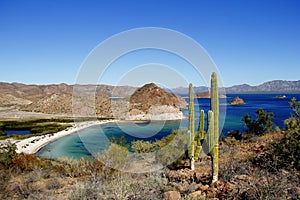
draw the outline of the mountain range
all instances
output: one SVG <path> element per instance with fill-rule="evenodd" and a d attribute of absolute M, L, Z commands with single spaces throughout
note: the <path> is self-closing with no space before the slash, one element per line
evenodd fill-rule
<path fill-rule="evenodd" d="M 81 91 L 88 93 L 96 92 L 96 94 L 103 94 L 109 97 L 119 97 L 128 98 L 139 88 L 130 86 L 121 86 L 99 85 L 68 85 L 63 83 L 61 84 L 39 85 L 30 85 L 18 83 L 10 83 L 0 82 L 0 106 L 12 104 L 30 104 L 30 103 L 38 100 L 50 95 L 57 94 L 72 94 L 74 88 L 78 89 Z M 275 80 L 273 81 L 266 82 L 257 86 L 253 86 L 246 84 L 237 85 L 225 88 L 226 93 L 231 94 L 268 93 L 286 94 L 287 93 L 300 93 L 300 81 L 293 81 Z M 184 96 L 188 94 L 188 87 L 177 87 L 179 88 L 169 89 L 163 88 L 168 92 Z M 198 87 L 194 87 L 194 91 L 196 94 L 209 91 L 208 87 L 202 86 Z"/>
<path fill-rule="evenodd" d="M 147 84 L 140 88 L 127 86 L 91 85 L 72 85 L 62 84 L 40 85 L 29 85 L 18 83 L 8 83 L 0 82 L 0 111 L 5 113 L 8 110 L 2 108 L 13 108 L 19 111 L 23 111 L 39 113 L 54 114 L 66 114 L 70 115 L 73 113 L 84 116 L 90 116 L 94 114 L 100 117 L 113 117 L 122 118 L 133 117 L 132 119 L 137 116 L 142 119 L 147 119 L 149 113 L 155 114 L 160 118 L 170 118 L 170 116 L 175 119 L 182 117 L 180 110 L 184 105 L 185 101 L 177 95 L 184 96 L 188 96 L 188 88 L 182 87 L 171 89 L 160 88 L 152 83 Z M 295 93 L 300 93 L 300 81 L 285 81 L 277 80 L 264 83 L 257 86 L 252 86 L 245 84 L 224 88 L 227 94 L 252 93 L 275 93 L 280 94 Z M 196 95 L 205 94 L 209 96 L 208 87 L 200 86 L 202 87 L 194 87 L 194 91 Z M 168 117 L 165 113 L 169 113 Z M 152 107 L 154 105 L 157 107 Z"/>
<path fill-rule="evenodd" d="M 235 85 L 236 86 L 226 87 L 224 88 L 227 94 L 258 94 L 262 93 L 285 94 L 287 93 L 292 94 L 296 94 L 300 93 L 300 80 L 296 81 L 274 80 L 273 81 L 269 81 L 262 84 L 256 86 L 252 86 L 247 84 Z M 183 95 L 187 95 L 188 93 L 188 87 L 179 87 L 171 90 L 173 93 Z M 209 90 L 209 88 L 204 86 L 199 86 L 201 87 L 194 87 L 194 92 L 197 94 L 203 92 L 205 92 Z"/>

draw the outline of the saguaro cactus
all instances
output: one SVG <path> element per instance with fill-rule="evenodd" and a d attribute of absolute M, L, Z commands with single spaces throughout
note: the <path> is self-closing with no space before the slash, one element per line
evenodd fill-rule
<path fill-rule="evenodd" d="M 195 160 L 196 162 L 199 158 L 202 148 L 202 140 L 203 140 L 205 136 L 204 129 L 204 110 L 201 110 L 200 113 L 199 121 L 199 125 L 197 139 L 197 143 L 195 155 Z"/>
<path fill-rule="evenodd" d="M 191 163 L 191 170 L 194 170 L 194 142 L 195 138 L 194 131 L 194 95 L 192 85 L 190 82 L 189 87 L 189 121 L 189 128 L 190 141 L 190 145 L 188 151 L 189 149 L 189 156 Z"/>
<path fill-rule="evenodd" d="M 213 177 L 212 182 L 214 182 L 218 180 L 218 175 L 219 165 L 218 160 L 219 154 L 218 156 L 219 142 L 218 144 L 219 136 L 219 102 L 218 87 L 217 76 L 215 72 L 213 72 L 211 76 L 211 109 L 213 113 L 214 122 L 213 139 L 213 145 L 211 151 L 212 161 Z"/>

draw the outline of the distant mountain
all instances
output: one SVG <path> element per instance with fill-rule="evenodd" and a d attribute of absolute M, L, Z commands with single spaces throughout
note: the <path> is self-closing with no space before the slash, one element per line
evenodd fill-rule
<path fill-rule="evenodd" d="M 33 112 L 37 112 L 49 114 L 72 114 L 74 105 L 72 104 L 74 96 L 73 95 L 73 91 L 79 92 L 85 95 L 74 95 L 77 99 L 76 102 L 81 102 L 90 103 L 91 105 L 79 106 L 76 110 L 83 116 L 91 116 L 94 112 L 94 105 L 96 108 L 96 114 L 100 117 L 112 117 L 112 110 L 110 97 L 120 97 L 129 98 L 133 94 L 136 89 L 135 87 L 125 86 L 92 85 L 72 85 L 62 84 L 40 85 L 29 85 L 18 83 L 6 83 L 0 82 L 0 107 L 5 107 L 14 106 L 19 110 Z M 94 96 L 92 95 L 95 94 L 95 101 L 87 101 L 85 98 Z"/>
<path fill-rule="evenodd" d="M 0 82 L 0 106 L 18 105 L 21 106 L 28 105 L 34 103 L 41 102 L 42 99 L 46 99 L 50 97 L 54 94 L 59 95 L 64 94 L 63 98 L 68 97 L 73 94 L 74 88 L 80 92 L 89 93 L 95 93 L 101 95 L 105 95 L 108 97 L 121 97 L 129 99 L 131 96 L 137 89 L 136 87 L 126 86 L 93 85 L 68 85 L 63 83 L 61 84 L 37 85 L 30 85 L 19 83 L 10 83 Z M 233 87 L 225 87 L 226 93 L 232 94 L 251 93 L 275 93 L 279 94 L 296 93 L 300 93 L 300 81 L 293 81 L 275 80 L 273 81 L 269 81 L 257 86 L 251 86 L 246 84 L 231 86 Z M 163 89 L 167 92 L 183 96 L 188 96 L 188 87 L 179 87 L 172 89 Z M 208 92 L 210 88 L 203 86 L 198 87 L 194 87 L 195 95 L 203 92 Z"/>
<path fill-rule="evenodd" d="M 231 94 L 239 94 L 270 93 L 284 93 L 282 94 L 289 93 L 300 93 L 300 80 L 298 81 L 289 81 L 279 80 L 275 80 L 273 81 L 269 81 L 257 86 L 253 86 L 246 84 L 237 85 L 229 87 L 225 87 L 225 89 L 226 93 Z M 184 96 L 188 95 L 188 87 L 180 87 L 169 90 L 168 91 L 179 95 Z M 203 86 L 199 86 L 201 87 L 195 87 L 193 88 L 195 93 L 197 94 L 199 93 L 208 92 L 210 88 Z"/>
<path fill-rule="evenodd" d="M 10 83 L 0 82 L 0 92 L 2 99 L 4 95 L 9 95 L 10 99 L 14 97 L 19 99 L 23 99 L 29 101 L 36 101 L 49 95 L 56 94 L 72 94 L 75 87 L 77 91 L 88 93 L 95 93 L 95 88 L 97 94 L 104 94 L 110 97 L 122 97 L 129 98 L 134 92 L 138 88 L 129 86 L 120 86 L 98 85 L 68 85 L 63 83 L 61 84 L 37 85 L 29 85 L 18 83 Z"/>
<path fill-rule="evenodd" d="M 176 87 L 178 88 L 169 89 L 165 89 L 165 88 L 163 89 L 171 93 L 177 94 L 183 96 L 184 96 L 188 95 L 189 89 L 188 87 Z M 196 94 L 206 92 L 210 91 L 209 90 L 209 88 L 205 86 L 200 86 L 198 87 L 193 87 L 194 93 Z"/>
<path fill-rule="evenodd" d="M 289 81 L 279 80 L 275 80 L 273 81 L 269 81 L 257 86 L 251 86 L 246 84 L 233 86 L 232 87 L 224 88 L 226 89 L 226 93 L 238 94 L 241 93 L 300 93 L 300 80 L 298 81 Z"/>

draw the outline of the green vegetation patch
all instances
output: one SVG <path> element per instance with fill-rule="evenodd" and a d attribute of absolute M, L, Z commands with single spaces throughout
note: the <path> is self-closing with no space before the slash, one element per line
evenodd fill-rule
<path fill-rule="evenodd" d="M 51 119 L 35 119 L 16 121 L 18 120 L 10 120 L 0 121 L 0 139 L 6 139 L 10 137 L 12 137 L 16 139 L 24 139 L 33 136 L 38 136 L 57 132 L 65 129 L 71 126 L 70 122 L 71 123 L 75 121 L 71 118 L 59 118 L 53 119 L 55 118 Z M 18 131 L 27 130 L 31 132 L 31 134 L 23 135 L 16 134 L 8 136 L 5 132 L 5 130 L 14 130 Z"/>

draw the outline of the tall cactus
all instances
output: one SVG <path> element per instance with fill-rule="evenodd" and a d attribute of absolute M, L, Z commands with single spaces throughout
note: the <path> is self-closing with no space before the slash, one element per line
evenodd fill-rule
<path fill-rule="evenodd" d="M 191 170 L 194 170 L 194 142 L 195 138 L 194 131 L 194 95 L 192 85 L 190 82 L 189 87 L 189 121 L 189 127 L 190 141 L 189 152 L 189 157 L 191 161 Z"/>
<path fill-rule="evenodd" d="M 219 102 L 218 87 L 217 76 L 215 72 L 213 72 L 211 76 L 211 109 L 213 113 L 214 122 L 213 139 L 213 147 L 211 150 L 212 161 L 213 177 L 212 182 L 214 182 L 218 180 L 219 162 L 218 157 L 219 157 L 218 153 L 219 145 L 218 141 L 219 139 Z"/>
<path fill-rule="evenodd" d="M 204 110 L 201 110 L 200 113 L 199 122 L 199 126 L 197 138 L 197 143 L 195 155 L 195 160 L 196 162 L 199 158 L 202 148 L 202 140 L 203 140 L 205 136 L 204 129 Z"/>

